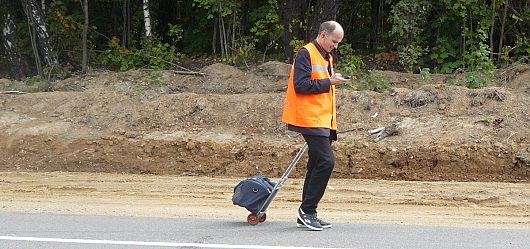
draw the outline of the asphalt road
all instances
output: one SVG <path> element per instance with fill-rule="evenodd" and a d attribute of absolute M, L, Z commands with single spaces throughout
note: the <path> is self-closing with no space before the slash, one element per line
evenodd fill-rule
<path fill-rule="evenodd" d="M 334 227 L 320 232 L 309 231 L 303 228 L 296 228 L 295 222 L 284 222 L 268 221 L 254 226 L 248 225 L 242 216 L 242 220 L 233 221 L 137 217 L 81 216 L 49 214 L 28 214 L 0 212 L 0 248 L 37 248 L 41 249 L 50 248 L 58 249 L 63 248 L 139 248 L 241 248 L 264 249 L 287 248 L 291 249 L 314 248 L 394 248 L 486 248 L 491 249 L 530 248 L 530 229 L 489 229 L 400 225 L 354 224 L 334 224 Z"/>

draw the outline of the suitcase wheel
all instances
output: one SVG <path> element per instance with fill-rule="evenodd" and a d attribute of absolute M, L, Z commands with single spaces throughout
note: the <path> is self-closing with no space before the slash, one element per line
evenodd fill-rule
<path fill-rule="evenodd" d="M 265 221 L 266 219 L 266 213 L 263 213 L 261 217 L 259 217 L 259 222 L 261 223 Z"/>
<path fill-rule="evenodd" d="M 249 214 L 247 218 L 247 222 L 251 225 L 257 225 L 259 223 L 259 219 L 257 214 L 253 213 Z"/>

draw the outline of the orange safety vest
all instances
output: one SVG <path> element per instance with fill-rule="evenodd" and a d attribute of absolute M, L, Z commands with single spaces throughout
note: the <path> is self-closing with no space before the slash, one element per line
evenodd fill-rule
<path fill-rule="evenodd" d="M 287 89 L 287 93 L 283 111 L 282 122 L 299 127 L 310 128 L 325 128 L 337 130 L 336 119 L 335 85 L 331 85 L 329 92 L 314 94 L 306 94 L 296 93 L 294 86 L 294 62 L 290 73 L 290 77 Z M 331 78 L 328 70 L 328 66 L 333 67 L 333 58 L 330 58 L 329 63 L 322 55 L 318 49 L 312 42 L 304 46 L 309 52 L 312 70 L 311 71 L 311 80 Z"/>

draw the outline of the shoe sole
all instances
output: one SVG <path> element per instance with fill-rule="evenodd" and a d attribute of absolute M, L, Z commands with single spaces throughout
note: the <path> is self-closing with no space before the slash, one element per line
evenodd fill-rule
<path fill-rule="evenodd" d="M 303 224 L 301 224 L 297 223 L 297 228 L 305 228 L 307 227 Z M 331 225 L 327 226 L 322 226 L 323 229 L 331 228 L 333 226 Z"/>
<path fill-rule="evenodd" d="M 303 225 L 308 228 L 314 231 L 322 231 L 323 229 L 324 228 L 319 228 L 308 225 L 307 225 L 304 223 Z M 301 215 L 297 214 L 299 220 L 300 219 L 303 223 L 303 219 L 299 216 Z"/>

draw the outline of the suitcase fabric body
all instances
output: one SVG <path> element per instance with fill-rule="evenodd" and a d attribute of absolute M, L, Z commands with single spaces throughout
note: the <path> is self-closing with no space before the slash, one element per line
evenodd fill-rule
<path fill-rule="evenodd" d="M 232 198 L 232 204 L 242 206 L 251 212 L 247 217 L 247 222 L 251 225 L 256 225 L 265 221 L 267 216 L 266 215 L 267 209 L 275 197 L 286 181 L 288 177 L 293 170 L 308 147 L 306 143 L 305 143 L 291 162 L 284 173 L 278 181 L 279 182 L 271 182 L 268 178 L 258 174 L 250 178 L 240 181 L 234 188 L 234 194 Z"/>
<path fill-rule="evenodd" d="M 267 178 L 259 174 L 244 180 L 234 187 L 234 194 L 232 198 L 233 205 L 238 205 L 244 207 L 249 211 L 253 213 L 257 213 L 264 201 L 268 198 L 276 183 L 272 182 Z"/>

